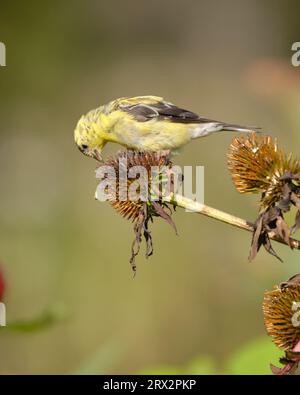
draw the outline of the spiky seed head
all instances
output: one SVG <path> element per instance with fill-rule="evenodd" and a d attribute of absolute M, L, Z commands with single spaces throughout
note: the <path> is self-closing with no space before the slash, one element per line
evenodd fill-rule
<path fill-rule="evenodd" d="M 160 169 L 171 167 L 170 155 L 170 151 L 151 152 L 126 150 L 128 151 L 121 151 L 115 156 L 109 157 L 104 164 L 110 166 L 115 170 L 116 176 L 116 193 L 114 198 L 110 199 L 110 204 L 124 217 L 134 222 L 137 220 L 146 201 L 140 200 L 120 200 L 120 196 L 124 196 L 124 191 L 126 195 L 130 187 L 136 179 L 129 176 L 130 169 L 136 166 L 142 166 L 146 171 L 147 180 L 141 180 L 141 183 L 147 182 L 148 194 L 150 198 L 151 192 L 151 184 L 153 175 L 152 170 L 153 167 Z M 120 170 L 123 171 L 127 174 L 126 185 L 120 181 Z M 147 202 L 150 207 L 152 202 Z M 126 164 L 127 168 L 124 168 L 124 164 Z"/>
<path fill-rule="evenodd" d="M 108 191 L 106 198 L 115 209 L 124 217 L 130 220 L 134 223 L 134 229 L 135 237 L 131 249 L 131 256 L 130 261 L 132 269 L 135 273 L 136 269 L 135 259 L 139 252 L 143 236 L 146 243 L 146 258 L 153 254 L 153 246 L 151 233 L 148 228 L 148 223 L 154 216 L 160 217 L 166 221 L 176 230 L 175 224 L 168 213 L 163 209 L 167 208 L 171 211 L 167 203 L 163 201 L 162 196 L 164 189 L 165 182 L 169 183 L 169 177 L 173 175 L 168 172 L 172 167 L 169 157 L 170 151 L 152 152 L 129 151 L 121 151 L 115 156 L 111 157 L 102 164 L 113 168 L 115 176 L 106 184 Z M 135 199 L 131 199 L 129 191 L 133 183 L 138 179 L 131 176 L 130 172 L 135 166 L 138 173 L 139 188 L 147 189 L 146 196 L 139 194 L 135 196 Z M 153 191 L 156 199 L 152 201 Z M 134 185 L 134 191 L 136 186 Z"/>
<path fill-rule="evenodd" d="M 263 307 L 264 321 L 267 332 L 277 346 L 286 351 L 292 351 L 300 339 L 300 318 L 297 317 L 300 315 L 296 313 L 300 311 L 300 275 L 294 277 L 289 281 L 273 287 L 275 288 L 270 291 L 266 291 L 264 295 Z"/>
<path fill-rule="evenodd" d="M 287 173 L 296 174 L 300 172 L 300 163 L 299 159 L 293 159 L 291 155 L 288 155 L 278 147 L 277 140 L 270 136 L 253 133 L 245 136 L 237 136 L 231 143 L 228 154 L 228 167 L 237 191 L 241 193 L 262 193 L 261 203 L 263 208 L 271 207 L 275 202 L 281 199 L 284 182 L 281 178 Z"/>

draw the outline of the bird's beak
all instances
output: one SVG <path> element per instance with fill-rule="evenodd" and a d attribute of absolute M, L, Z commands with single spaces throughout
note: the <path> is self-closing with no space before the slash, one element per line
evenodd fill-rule
<path fill-rule="evenodd" d="M 98 148 L 94 148 L 91 152 L 91 156 L 99 162 L 103 162 L 103 158 L 101 152 Z"/>

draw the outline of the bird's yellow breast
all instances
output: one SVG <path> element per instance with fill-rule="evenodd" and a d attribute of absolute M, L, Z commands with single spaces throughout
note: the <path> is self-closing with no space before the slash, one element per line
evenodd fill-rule
<path fill-rule="evenodd" d="M 145 122 L 141 122 L 137 121 L 128 114 L 122 111 L 116 111 L 112 118 L 110 125 L 110 141 L 114 141 L 134 149 L 153 150 L 176 149 L 187 143 L 190 139 L 190 125 L 181 124 L 179 123 L 172 123 L 167 120 L 158 120 L 156 119 Z"/>

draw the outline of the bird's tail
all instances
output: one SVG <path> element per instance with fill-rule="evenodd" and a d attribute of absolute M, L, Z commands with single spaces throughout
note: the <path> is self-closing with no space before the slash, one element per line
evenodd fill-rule
<path fill-rule="evenodd" d="M 191 137 L 193 138 L 197 138 L 207 136 L 213 133 L 225 131 L 231 131 L 235 132 L 244 133 L 258 132 L 260 128 L 254 127 L 249 127 L 232 124 L 229 124 L 221 122 L 212 121 L 210 122 L 202 123 L 201 125 L 197 125 L 192 127 L 191 133 Z"/>
<path fill-rule="evenodd" d="M 231 124 L 223 124 L 222 130 L 226 131 L 230 131 L 243 133 L 258 132 L 260 131 L 260 128 L 258 127 L 253 127 L 243 126 Z"/>

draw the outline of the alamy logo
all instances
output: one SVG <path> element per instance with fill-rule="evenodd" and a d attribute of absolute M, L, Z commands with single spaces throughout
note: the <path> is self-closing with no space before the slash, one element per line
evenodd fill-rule
<path fill-rule="evenodd" d="M 6 326 L 6 307 L 4 303 L 0 303 L 0 327 Z"/>
<path fill-rule="evenodd" d="M 170 167 L 166 166 L 151 166 L 150 170 L 141 165 L 136 165 L 129 168 L 127 162 L 127 158 L 120 158 L 118 172 L 112 165 L 103 165 L 98 168 L 96 172 L 96 178 L 101 180 L 97 187 L 95 198 L 100 201 L 117 201 L 129 201 L 134 202 L 138 201 L 147 202 L 151 201 L 154 202 L 167 197 L 174 193 L 178 194 L 203 204 L 204 202 L 204 166 L 196 166 L 196 172 L 194 175 L 192 166 L 184 166 L 182 169 L 179 165 Z M 193 189 L 193 179 L 197 183 Z M 127 189 L 127 186 L 130 179 L 130 184 Z"/>
<path fill-rule="evenodd" d="M 300 42 L 294 42 L 291 49 L 295 52 L 292 56 L 291 61 L 292 65 L 295 67 L 296 67 L 300 66 Z"/>
<path fill-rule="evenodd" d="M 4 43 L 0 42 L 0 66 L 2 67 L 6 66 L 6 47 Z"/>

